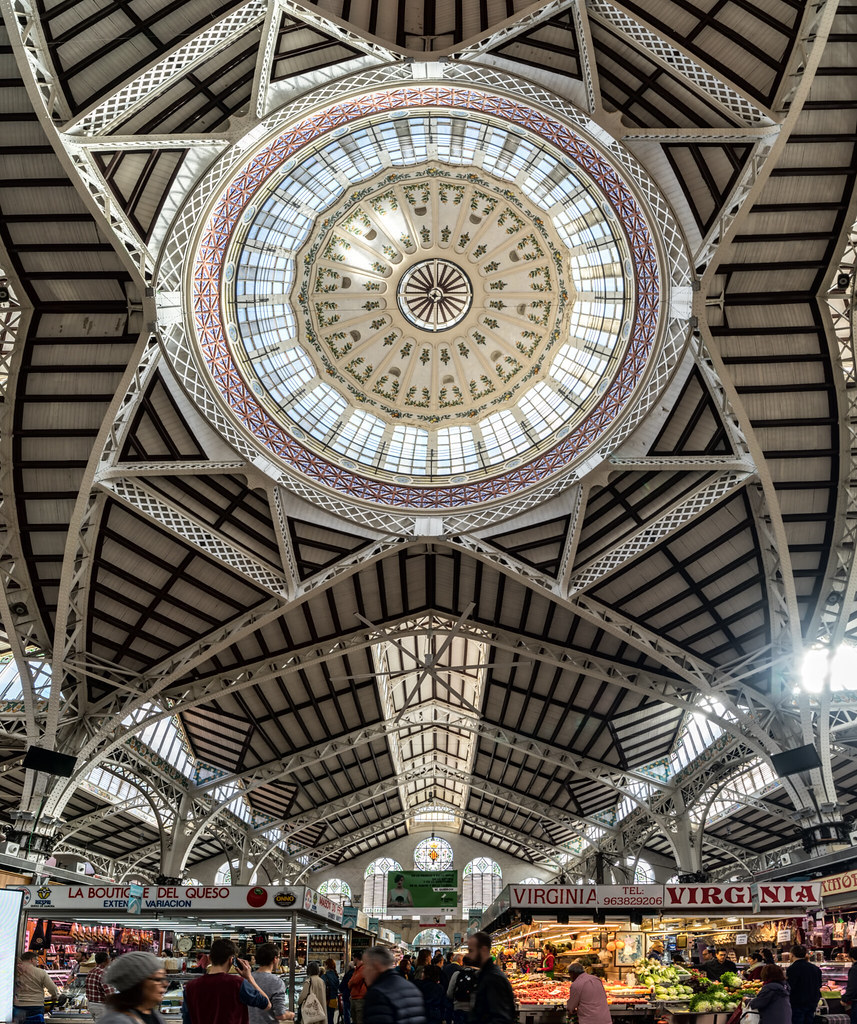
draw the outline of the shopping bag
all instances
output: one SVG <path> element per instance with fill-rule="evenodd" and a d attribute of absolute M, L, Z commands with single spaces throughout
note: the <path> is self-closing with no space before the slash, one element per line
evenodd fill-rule
<path fill-rule="evenodd" d="M 327 1024 L 327 1011 L 315 994 L 311 993 L 303 1003 L 301 1017 L 302 1024 Z"/>
<path fill-rule="evenodd" d="M 750 1007 L 749 1005 L 746 1005 L 741 1009 L 740 1024 L 760 1024 L 760 1014 L 758 1010 Z"/>

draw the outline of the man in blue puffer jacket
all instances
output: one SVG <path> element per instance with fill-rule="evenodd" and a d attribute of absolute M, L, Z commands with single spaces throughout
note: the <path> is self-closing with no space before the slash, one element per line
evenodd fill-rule
<path fill-rule="evenodd" d="M 386 947 L 374 946 L 363 954 L 363 973 L 367 988 L 364 1010 L 364 1024 L 426 1024 L 425 1008 L 422 994 L 414 984 L 408 981 L 398 972 L 393 970 L 394 962 L 392 954 Z"/>

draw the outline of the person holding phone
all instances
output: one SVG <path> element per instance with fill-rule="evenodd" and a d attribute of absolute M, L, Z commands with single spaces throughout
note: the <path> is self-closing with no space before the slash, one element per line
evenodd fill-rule
<path fill-rule="evenodd" d="M 217 939 L 212 944 L 209 956 L 211 961 L 208 973 L 193 980 L 185 986 L 182 1008 L 183 1024 L 249 1024 L 248 1006 L 270 1011 L 272 1002 L 255 980 L 248 963 L 237 957 L 235 944 L 226 939 Z M 229 973 L 233 967 L 238 973 Z"/>

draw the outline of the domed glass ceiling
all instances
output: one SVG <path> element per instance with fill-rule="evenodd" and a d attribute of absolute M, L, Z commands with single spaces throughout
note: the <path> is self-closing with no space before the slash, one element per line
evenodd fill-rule
<path fill-rule="evenodd" d="M 470 90 L 461 90 L 462 110 L 451 109 L 458 89 L 407 90 L 407 109 L 391 109 L 390 92 L 364 98 L 326 131 L 302 126 L 265 147 L 222 197 L 206 229 L 194 275 L 194 320 L 211 373 L 238 414 L 276 453 L 304 472 L 361 496 L 420 507 L 470 503 L 533 484 L 581 454 L 618 414 L 642 371 L 658 321 L 657 263 L 653 241 L 629 189 L 604 157 L 571 131 L 539 114 L 553 133 L 537 132 L 499 113 L 536 114 L 506 100 L 503 111 Z M 440 93 L 451 106 L 432 110 Z M 391 485 L 379 493 L 368 481 Z"/>

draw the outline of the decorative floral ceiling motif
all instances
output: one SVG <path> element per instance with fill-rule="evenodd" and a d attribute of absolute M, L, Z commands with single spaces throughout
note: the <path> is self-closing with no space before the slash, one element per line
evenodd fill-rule
<path fill-rule="evenodd" d="M 420 509 L 478 504 L 532 486 L 581 457 L 621 413 L 643 372 L 657 336 L 661 305 L 657 249 L 641 208 L 629 187 L 603 155 L 567 125 L 510 99 L 472 90 L 429 86 L 363 95 L 306 119 L 263 147 L 223 192 L 203 230 L 191 288 L 194 327 L 210 373 L 238 417 L 278 457 L 312 479 L 366 500 Z"/>

